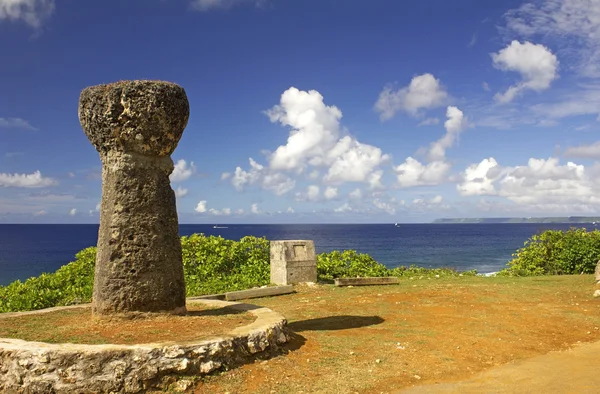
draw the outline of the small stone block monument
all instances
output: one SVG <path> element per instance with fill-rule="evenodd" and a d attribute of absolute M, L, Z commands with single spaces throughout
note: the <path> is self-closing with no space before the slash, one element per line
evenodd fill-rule
<path fill-rule="evenodd" d="M 279 285 L 286 285 L 304 282 L 317 282 L 317 273 L 316 258 L 314 244 L 313 240 L 279 240 L 270 242 L 270 275 L 271 283 Z"/>
<path fill-rule="evenodd" d="M 99 153 L 102 164 L 102 196 L 92 306 L 93 315 L 109 315 L 150 312 L 185 314 L 185 286 L 175 196 L 170 184 L 169 176 L 175 168 L 171 157 L 187 124 L 189 113 L 189 103 L 184 89 L 170 82 L 137 80 L 88 87 L 81 92 L 79 104 L 79 120 L 86 135 Z"/>

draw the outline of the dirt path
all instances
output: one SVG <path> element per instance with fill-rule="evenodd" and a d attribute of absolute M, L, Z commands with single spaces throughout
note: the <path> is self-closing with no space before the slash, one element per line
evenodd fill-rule
<path fill-rule="evenodd" d="M 497 394 L 518 393 L 574 393 L 583 394 L 600 392 L 600 373 L 598 373 L 598 367 L 600 360 L 600 342 L 578 346 L 568 351 L 555 352 L 514 363 L 505 365 L 488 370 L 471 379 L 459 382 L 420 386 L 398 391 L 397 393 L 408 394 L 422 394 L 426 393 L 439 394 L 458 393 L 462 394 L 475 393 Z"/>

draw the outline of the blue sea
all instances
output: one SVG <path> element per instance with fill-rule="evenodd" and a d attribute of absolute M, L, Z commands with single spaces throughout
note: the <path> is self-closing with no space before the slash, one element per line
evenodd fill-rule
<path fill-rule="evenodd" d="M 180 225 L 180 235 L 202 233 L 237 240 L 246 235 L 263 236 L 270 240 L 301 239 L 314 240 L 317 253 L 335 250 L 353 249 L 370 255 L 388 267 L 413 264 L 424 267 L 452 267 L 462 271 L 476 269 L 481 273 L 495 272 L 505 267 L 511 256 L 529 237 L 546 229 L 567 229 L 573 225 L 566 224 L 403 224 L 395 228 L 393 224 L 335 224 L 229 225 L 225 228 L 215 228 L 211 225 Z M 98 225 L 89 224 L 79 225 L 60 225 L 0 224 L 0 285 L 5 285 L 17 279 L 23 280 L 46 272 L 53 272 L 61 266 L 73 260 L 75 253 L 84 248 L 95 245 L 97 241 Z"/>

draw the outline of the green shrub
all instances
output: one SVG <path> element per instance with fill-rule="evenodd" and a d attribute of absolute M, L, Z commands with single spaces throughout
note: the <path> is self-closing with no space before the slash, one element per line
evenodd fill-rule
<path fill-rule="evenodd" d="M 533 236 L 524 243 L 524 247 L 516 251 L 513 255 L 513 260 L 508 263 L 508 268 L 501 271 L 497 275 L 506 276 L 558 275 L 569 274 L 585 274 L 593 273 L 600 256 L 600 231 L 596 230 L 589 232 L 582 228 L 572 228 L 567 231 L 553 230 L 548 230 Z"/>
<path fill-rule="evenodd" d="M 376 261 L 369 254 L 360 254 L 353 250 L 347 250 L 342 252 L 338 251 L 334 251 L 329 253 L 322 253 L 317 256 L 317 271 L 319 280 L 331 280 L 335 278 L 350 277 L 370 277 L 387 276 L 389 273 L 389 269 Z"/>
<path fill-rule="evenodd" d="M 239 290 L 259 286 L 268 285 L 270 280 L 269 249 L 269 243 L 266 239 L 249 236 L 243 238 L 238 242 L 214 236 L 207 237 L 202 234 L 194 234 L 188 237 L 182 237 L 183 262 L 187 293 L 188 296 L 217 293 Z"/>

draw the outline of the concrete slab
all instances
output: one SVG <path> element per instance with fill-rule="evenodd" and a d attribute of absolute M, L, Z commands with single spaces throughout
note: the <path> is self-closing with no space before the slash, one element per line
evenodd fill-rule
<path fill-rule="evenodd" d="M 399 284 L 399 279 L 395 277 L 366 277 L 364 278 L 338 278 L 334 280 L 334 284 L 339 287 L 344 286 L 357 286 L 380 285 Z"/>
<path fill-rule="evenodd" d="M 284 286 L 278 286 L 255 289 L 253 289 L 238 291 L 225 293 L 225 299 L 228 301 L 232 301 L 245 299 L 288 294 L 294 292 L 293 285 L 286 285 Z"/>

